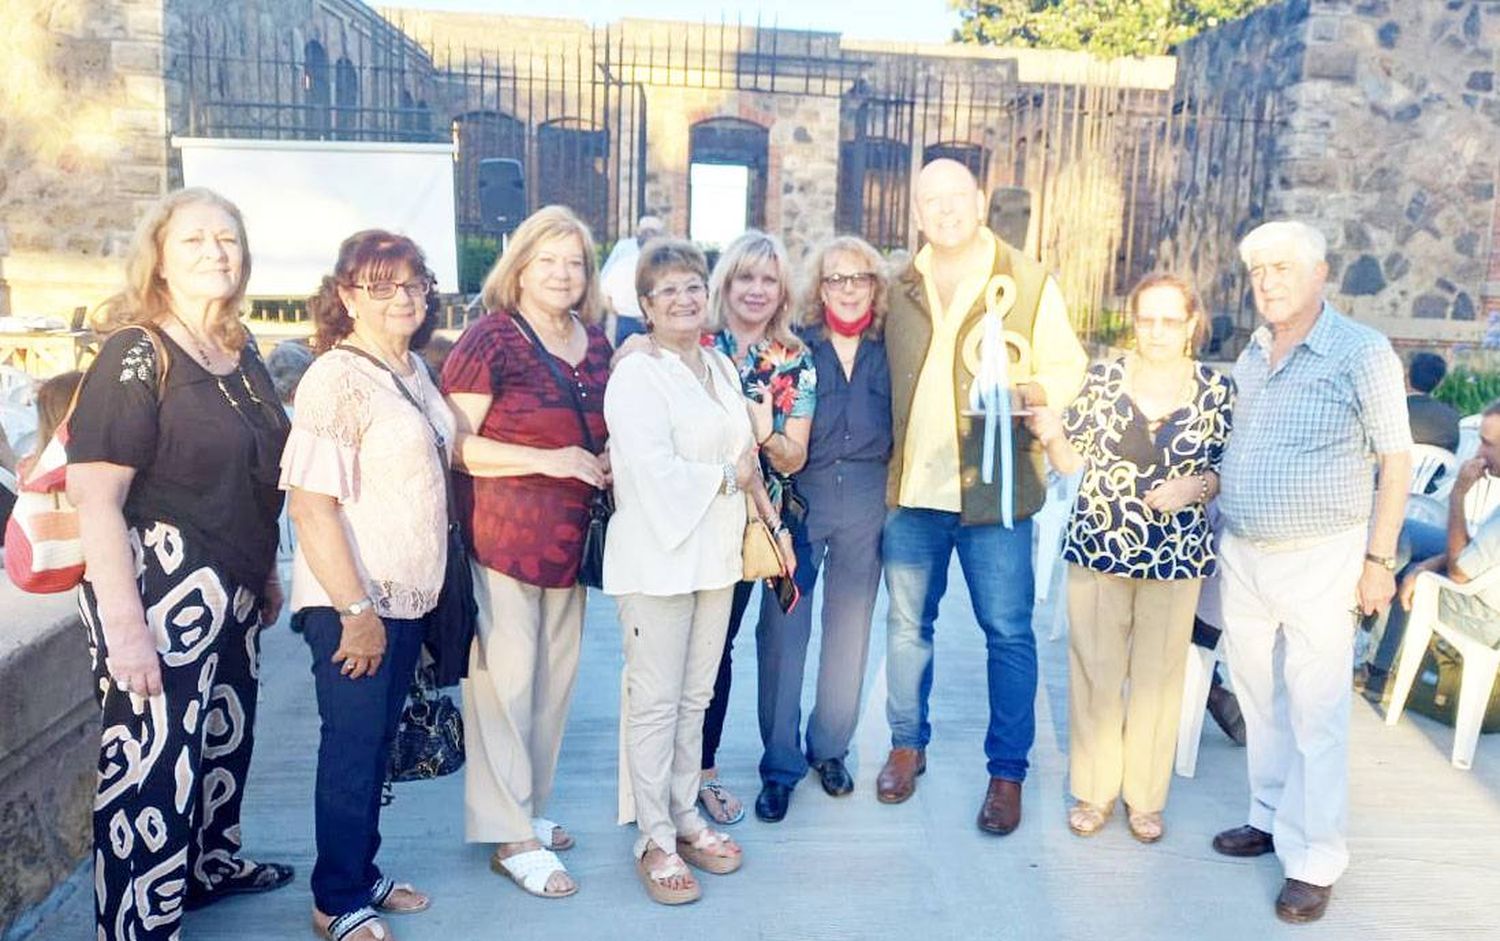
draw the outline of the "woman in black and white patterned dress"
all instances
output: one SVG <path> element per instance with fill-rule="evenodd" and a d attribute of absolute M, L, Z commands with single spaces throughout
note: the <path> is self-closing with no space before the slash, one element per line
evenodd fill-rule
<path fill-rule="evenodd" d="M 97 936 L 138 941 L 177 937 L 181 913 L 233 894 L 271 890 L 291 881 L 292 868 L 240 857 L 240 811 L 251 754 L 258 685 L 259 630 L 275 620 L 283 600 L 274 567 L 280 504 L 277 467 L 289 426 L 263 364 L 238 316 L 250 268 L 243 221 L 234 205 L 206 189 L 171 193 L 150 210 L 137 231 L 127 264 L 127 287 L 108 304 L 98 329 L 108 334 L 68 423 L 68 492 L 79 511 L 87 571 L 80 595 L 103 722 L 94 815 Z"/>
<path fill-rule="evenodd" d="M 1190 283 L 1168 275 L 1151 275 L 1135 287 L 1128 299 L 1136 348 L 1120 358 L 1093 365 L 1078 396 L 1063 417 L 1039 407 L 1028 421 L 1054 466 L 1065 474 L 1084 469 L 1078 497 L 1070 519 L 1062 558 L 1068 562 L 1070 787 L 1075 799 L 1068 818 L 1070 830 L 1083 837 L 1099 831 L 1123 796 L 1131 834 L 1145 844 L 1163 835 L 1162 813 L 1170 782 L 1186 659 L 1201 581 L 1214 573 L 1215 559 L 1206 505 L 1218 490 L 1217 469 L 1230 426 L 1234 390 L 1226 377 L 1196 361 L 1193 354 L 1206 332 L 1200 304 Z"/>

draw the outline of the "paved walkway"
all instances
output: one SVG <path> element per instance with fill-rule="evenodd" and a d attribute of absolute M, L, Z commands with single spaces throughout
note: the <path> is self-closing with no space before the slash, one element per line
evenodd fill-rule
<path fill-rule="evenodd" d="M 1242 821 L 1247 799 L 1243 755 L 1208 722 L 1195 780 L 1177 779 L 1167 813 L 1167 837 L 1154 847 L 1137 845 L 1117 818 L 1089 841 L 1065 829 L 1066 645 L 1041 639 L 1043 687 L 1038 698 L 1038 733 L 1022 828 L 1003 840 L 981 834 L 972 823 L 986 783 L 981 745 L 986 715 L 983 649 L 956 566 L 938 626 L 933 745 L 915 798 L 894 808 L 876 803 L 872 787 L 888 742 L 883 712 L 883 607 L 877 614 L 865 709 L 852 760 L 858 786 L 852 796 L 831 800 L 810 778 L 796 791 L 787 821 L 771 826 L 748 818 L 732 830 L 748 856 L 740 874 L 704 878 L 704 899 L 681 910 L 649 903 L 628 860 L 633 831 L 613 825 L 619 648 L 612 602 L 591 597 L 584 656 L 551 816 L 568 824 L 580 844 L 564 857 L 582 887 L 578 896 L 558 902 L 531 898 L 487 869 L 487 848 L 462 843 L 462 778 L 400 786 L 385 816 L 381 863 L 392 876 L 415 881 L 436 897 L 431 912 L 391 923 L 401 940 L 517 939 L 933 939 L 1339 939 L 1500 939 L 1500 736 L 1484 737 L 1472 773 L 1449 766 L 1450 729 L 1414 716 L 1391 730 L 1359 699 L 1353 721 L 1352 868 L 1338 886 L 1327 918 L 1295 930 L 1276 921 L 1271 907 L 1282 877 L 1274 858 L 1238 862 L 1214 855 L 1208 844 L 1213 832 Z M 244 827 L 250 853 L 298 866 L 295 886 L 271 895 L 232 900 L 186 918 L 184 937 L 191 940 L 312 938 L 308 923 L 316 723 L 306 646 L 282 627 L 266 635 L 263 697 Z M 729 784 L 749 803 L 757 789 L 753 626 L 747 625 L 739 643 L 731 714 L 721 759 Z M 29 939 L 91 939 L 90 883 L 82 871 L 53 900 Z M 1043 639 L 1052 614 L 1043 606 L 1035 619 Z"/>

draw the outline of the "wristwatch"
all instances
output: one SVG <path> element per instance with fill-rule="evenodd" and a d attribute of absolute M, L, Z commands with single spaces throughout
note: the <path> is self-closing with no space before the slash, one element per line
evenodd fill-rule
<path fill-rule="evenodd" d="M 732 496 L 739 492 L 739 488 L 736 477 L 736 467 L 727 463 L 722 466 L 723 479 L 722 484 L 722 493 L 728 496 Z"/>
<path fill-rule="evenodd" d="M 367 596 L 354 602 L 349 605 L 338 609 L 340 616 L 355 617 L 374 607 L 374 601 Z"/>
<path fill-rule="evenodd" d="M 1393 573 L 1397 567 L 1397 561 L 1394 557 L 1377 555 L 1372 553 L 1366 553 L 1365 560 L 1378 565 Z"/>

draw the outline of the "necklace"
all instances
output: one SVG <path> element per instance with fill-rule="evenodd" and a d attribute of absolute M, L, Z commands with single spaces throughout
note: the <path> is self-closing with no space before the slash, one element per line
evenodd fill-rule
<path fill-rule="evenodd" d="M 170 315 L 187 334 L 193 346 L 195 356 L 206 371 L 214 373 L 212 366 L 212 357 L 207 344 L 192 327 L 187 324 L 183 319 L 174 312 Z"/>

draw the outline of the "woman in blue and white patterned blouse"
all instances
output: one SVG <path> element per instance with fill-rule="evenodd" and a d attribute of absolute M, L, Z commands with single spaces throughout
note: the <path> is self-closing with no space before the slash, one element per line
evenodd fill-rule
<path fill-rule="evenodd" d="M 1100 830 L 1123 795 L 1132 834 L 1143 843 L 1156 842 L 1163 834 L 1161 814 L 1170 783 L 1186 656 L 1199 589 L 1215 567 L 1212 533 L 1204 510 L 1218 488 L 1217 468 L 1229 430 L 1234 391 L 1229 380 L 1192 357 L 1207 325 L 1195 292 L 1185 280 L 1157 273 L 1140 281 L 1127 300 L 1136 340 L 1134 351 L 1091 367 L 1080 394 L 1063 416 L 1041 407 L 1027 420 L 1055 467 L 1063 473 L 1084 472 L 1065 542 L 1070 624 L 1070 782 L 1075 802 L 1069 813 L 1069 829 L 1084 837 Z"/>

